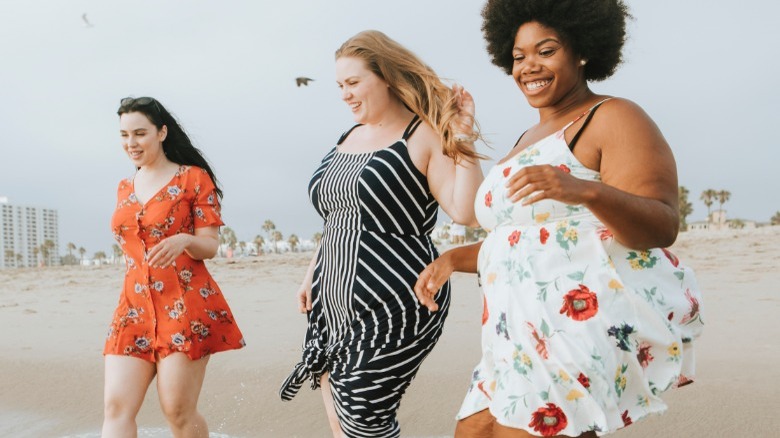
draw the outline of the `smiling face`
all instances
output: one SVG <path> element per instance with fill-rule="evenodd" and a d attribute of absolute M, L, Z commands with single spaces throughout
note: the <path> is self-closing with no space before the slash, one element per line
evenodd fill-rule
<path fill-rule="evenodd" d="M 560 103 L 563 99 L 583 87 L 588 88 L 583 73 L 583 68 L 580 63 L 581 58 L 574 54 L 555 30 L 536 22 L 529 22 L 520 26 L 516 35 L 514 46 L 512 53 L 514 61 L 512 75 L 531 106 L 537 108 L 550 107 Z"/>
<path fill-rule="evenodd" d="M 162 143 L 166 136 L 168 127 L 164 126 L 158 130 L 156 126 L 141 112 L 124 113 L 120 117 L 120 134 L 122 141 L 122 146 L 135 166 L 140 168 L 166 159 L 163 152 Z"/>
<path fill-rule="evenodd" d="M 342 91 L 342 99 L 349 105 L 356 123 L 367 124 L 378 122 L 394 97 L 385 81 L 368 69 L 364 60 L 355 57 L 343 56 L 336 59 L 336 79 L 339 87 Z"/>

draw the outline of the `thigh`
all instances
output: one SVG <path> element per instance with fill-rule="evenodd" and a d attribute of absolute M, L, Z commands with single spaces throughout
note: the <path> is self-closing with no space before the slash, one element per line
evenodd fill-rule
<path fill-rule="evenodd" d="M 156 368 L 154 363 L 134 357 L 115 355 L 105 355 L 104 397 L 106 404 L 120 405 L 139 410 L 142 403 L 148 387 L 155 375 Z"/>
<path fill-rule="evenodd" d="M 157 386 L 160 402 L 164 407 L 173 405 L 183 407 L 195 408 L 205 376 L 206 368 L 210 355 L 197 360 L 192 360 L 183 353 L 176 352 L 169 355 L 159 360 L 157 366 Z"/>
<path fill-rule="evenodd" d="M 457 421 L 454 437 L 457 438 L 492 438 L 494 426 L 496 423 L 495 419 L 490 413 L 488 409 L 485 409 L 461 420 Z"/>
<path fill-rule="evenodd" d="M 495 423 L 492 438 L 536 438 L 537 436 L 522 429 L 512 428 Z M 598 436 L 593 432 L 587 432 L 575 438 L 595 438 Z M 556 435 L 551 438 L 569 438 L 569 435 Z"/>

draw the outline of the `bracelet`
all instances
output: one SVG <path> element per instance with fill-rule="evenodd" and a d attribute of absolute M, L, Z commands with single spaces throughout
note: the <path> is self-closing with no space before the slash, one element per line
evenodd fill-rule
<path fill-rule="evenodd" d="M 478 139 L 478 134 L 474 133 L 470 134 L 472 135 L 462 134 L 455 134 L 453 137 L 454 141 L 459 143 L 461 142 L 465 142 L 472 143 Z"/>

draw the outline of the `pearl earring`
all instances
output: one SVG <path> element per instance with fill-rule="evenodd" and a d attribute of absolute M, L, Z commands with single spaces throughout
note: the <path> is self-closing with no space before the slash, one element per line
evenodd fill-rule
<path fill-rule="evenodd" d="M 580 64 L 581 66 L 585 66 L 587 64 L 587 60 L 586 59 L 582 59 L 581 61 L 580 59 Z"/>

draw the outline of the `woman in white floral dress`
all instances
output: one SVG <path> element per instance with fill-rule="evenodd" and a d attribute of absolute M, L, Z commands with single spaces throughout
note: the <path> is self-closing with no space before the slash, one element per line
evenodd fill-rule
<path fill-rule="evenodd" d="M 622 1 L 489 0 L 483 11 L 483 28 L 494 63 L 512 75 L 531 106 L 539 110 L 540 122 L 525 132 L 505 158 L 490 170 L 476 197 L 477 220 L 489 233 L 484 242 L 448 251 L 422 272 L 415 290 L 421 303 L 436 311 L 435 292 L 453 271 L 478 272 L 483 289 L 482 354 L 458 417 L 455 437 L 570 436 L 593 436 L 613 432 L 647 415 L 667 409 L 659 393 L 691 382 L 693 374 L 692 340 L 701 333 L 700 296 L 693 273 L 665 248 L 675 241 L 679 225 L 676 168 L 672 152 L 655 124 L 637 105 L 627 100 L 595 95 L 586 82 L 608 78 L 616 69 L 625 35 L 626 8 Z"/>

